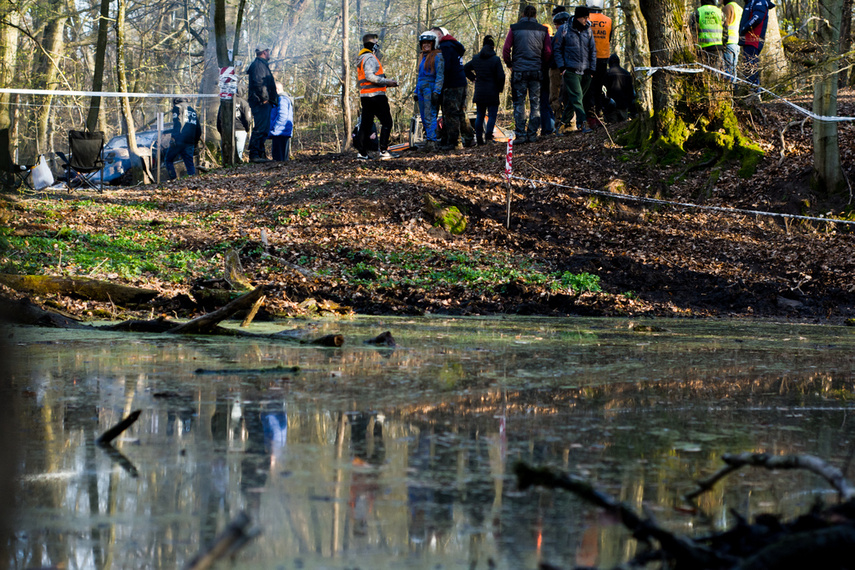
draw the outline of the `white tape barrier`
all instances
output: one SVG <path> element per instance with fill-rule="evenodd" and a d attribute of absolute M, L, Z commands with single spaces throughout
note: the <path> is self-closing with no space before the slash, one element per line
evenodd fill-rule
<path fill-rule="evenodd" d="M 716 68 L 700 63 L 694 63 L 692 64 L 681 64 L 657 67 L 638 67 L 635 71 L 647 71 L 647 78 L 660 70 L 682 73 L 700 73 L 705 70 L 713 72 L 723 76 L 734 82 L 738 82 L 749 86 L 763 92 L 788 105 L 803 114 L 814 120 L 824 122 L 842 122 L 855 121 L 855 117 L 827 116 L 818 115 L 762 87 Z"/>
<path fill-rule="evenodd" d="M 119 97 L 150 98 L 218 98 L 220 94 L 162 94 L 140 93 L 103 92 L 83 91 L 51 90 L 29 89 L 20 89 L 0 88 L 0 93 L 13 94 L 45 95 L 64 96 L 79 96 Z"/>
<path fill-rule="evenodd" d="M 713 211 L 731 214 L 748 215 L 758 215 L 803 220 L 834 223 L 839 224 L 846 224 L 855 226 L 855 221 L 841 220 L 831 218 L 806 216 L 753 210 L 712 206 L 705 206 L 691 203 L 675 202 L 652 198 L 615 193 L 575 186 L 569 186 L 547 181 L 537 180 L 511 175 L 510 179 L 523 181 L 532 184 L 540 184 L 618 199 L 643 202 L 682 208 L 690 208 Z"/>

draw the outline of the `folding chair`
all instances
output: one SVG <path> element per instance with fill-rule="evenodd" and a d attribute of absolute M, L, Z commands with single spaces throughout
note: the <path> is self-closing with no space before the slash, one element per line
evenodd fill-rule
<path fill-rule="evenodd" d="M 66 170 L 66 182 L 69 193 L 74 186 L 79 187 L 85 184 L 91 188 L 101 192 L 103 187 L 103 171 L 104 163 L 102 159 L 102 155 L 105 142 L 104 132 L 99 131 L 91 132 L 70 130 L 69 135 L 69 159 L 61 152 L 56 153 L 61 159 Z M 100 170 L 100 183 L 97 187 L 89 175 Z"/>
<path fill-rule="evenodd" d="M 35 165 L 20 165 L 15 163 L 12 158 L 10 150 L 10 143 L 9 128 L 4 129 L 0 129 L 0 174 L 2 174 L 2 185 L 4 189 L 17 189 L 22 183 L 32 190 L 33 187 L 30 181 L 30 175 Z"/>

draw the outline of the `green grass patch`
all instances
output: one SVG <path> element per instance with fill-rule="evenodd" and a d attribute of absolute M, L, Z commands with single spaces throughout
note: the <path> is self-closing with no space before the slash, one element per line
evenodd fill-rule
<path fill-rule="evenodd" d="M 370 250 L 350 251 L 346 256 L 359 262 L 341 271 L 340 277 L 351 283 L 370 288 L 392 288 L 404 286 L 420 287 L 443 286 L 464 286 L 475 291 L 499 293 L 505 291 L 509 284 L 544 286 L 553 292 L 570 291 L 576 292 L 600 290 L 599 277 L 585 273 L 575 274 L 568 272 L 549 272 L 530 260 L 506 255 L 468 254 L 421 249 L 413 252 L 382 252 Z"/>

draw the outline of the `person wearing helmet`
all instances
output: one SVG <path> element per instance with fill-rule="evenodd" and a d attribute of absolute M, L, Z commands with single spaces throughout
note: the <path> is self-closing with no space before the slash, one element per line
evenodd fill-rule
<path fill-rule="evenodd" d="M 377 34 L 365 34 L 363 38 L 363 48 L 357 56 L 357 79 L 362 111 L 360 127 L 355 142 L 358 160 L 368 160 L 368 142 L 375 117 L 380 120 L 381 126 L 379 141 L 379 160 L 387 160 L 401 156 L 391 152 L 388 149 L 393 124 L 393 120 L 386 92 L 387 87 L 398 87 L 397 81 L 386 77 L 382 66 L 376 54 L 379 38 Z"/>
<path fill-rule="evenodd" d="M 482 145 L 493 140 L 493 134 L 498 112 L 500 100 L 500 95 L 504 88 L 505 75 L 501 60 L 496 54 L 494 38 L 488 34 L 484 37 L 482 50 L 464 66 L 464 71 L 468 79 L 474 82 L 474 94 L 473 101 L 476 106 L 475 136 L 477 145 Z M 484 127 L 485 117 L 487 117 L 486 131 Z"/>
<path fill-rule="evenodd" d="M 434 151 L 438 145 L 437 119 L 443 87 L 445 65 L 439 46 L 439 39 L 433 31 L 426 31 L 419 36 L 419 59 L 417 83 L 414 97 L 418 104 L 421 118 L 425 133 L 425 143 L 423 149 L 427 151 Z"/>
<path fill-rule="evenodd" d="M 511 25 L 502 50 L 502 58 L 512 73 L 511 83 L 513 92 L 515 128 L 515 142 L 519 144 L 537 141 L 537 132 L 541 125 L 540 108 L 541 84 L 544 63 L 552 57 L 552 45 L 547 28 L 536 21 L 536 7 L 528 4 L 523 11 L 523 15 L 517 23 Z M 526 96 L 529 100 L 529 114 L 527 127 L 525 110 Z"/>
<path fill-rule="evenodd" d="M 611 51 L 611 43 L 613 30 L 612 19 L 603 13 L 604 0 L 587 0 L 587 6 L 589 10 L 589 21 L 597 52 L 597 59 L 594 74 L 591 78 L 591 82 L 585 96 L 584 104 L 589 128 L 597 128 L 600 123 L 598 117 L 604 110 L 606 99 L 603 93 L 603 88 L 608 68 L 608 62 Z"/>
<path fill-rule="evenodd" d="M 560 70 L 555 62 L 554 53 L 555 36 L 562 25 L 570 20 L 570 15 L 566 10 L 566 6 L 555 6 L 552 12 L 553 23 L 555 32 L 552 37 L 553 55 L 549 69 L 550 82 L 549 83 L 549 102 L 555 122 L 555 131 L 560 132 L 562 125 L 562 118 L 564 114 L 564 109 L 567 100 L 567 96 Z"/>
<path fill-rule="evenodd" d="M 260 45 L 256 50 L 256 58 L 247 69 L 248 79 L 248 100 L 252 113 L 254 125 L 249 144 L 249 157 L 251 162 L 267 162 L 270 160 L 266 157 L 265 144 L 268 133 L 268 126 L 270 122 L 270 115 L 273 105 L 278 99 L 273 76 L 269 68 L 270 49 L 265 45 Z"/>
<path fill-rule="evenodd" d="M 445 28 L 435 27 L 430 30 L 439 36 L 439 45 L 444 61 L 444 78 L 441 103 L 444 125 L 441 150 L 454 150 L 461 139 L 465 147 L 476 145 L 474 133 L 465 115 L 465 106 L 467 81 L 463 68 L 463 57 L 466 48 L 450 34 Z"/>

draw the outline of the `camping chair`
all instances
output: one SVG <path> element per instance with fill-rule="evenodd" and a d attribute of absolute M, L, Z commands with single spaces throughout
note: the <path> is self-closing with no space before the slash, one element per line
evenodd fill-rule
<path fill-rule="evenodd" d="M 9 128 L 0 129 L 0 175 L 2 175 L 2 188 L 15 189 L 22 183 L 32 190 L 33 187 L 29 179 L 34 165 L 20 165 L 15 163 L 12 158 L 10 150 L 10 143 Z M 16 180 L 18 177 L 20 181 Z"/>
<path fill-rule="evenodd" d="M 91 132 L 70 130 L 69 135 L 69 159 L 61 152 L 56 153 L 61 159 L 66 170 L 66 182 L 69 193 L 74 185 L 79 186 L 86 185 L 101 192 L 103 185 L 103 163 L 102 156 L 105 140 L 104 133 L 100 131 Z M 100 170 L 100 185 L 96 186 L 94 182 L 89 175 Z M 74 177 L 70 174 L 74 170 Z"/>

